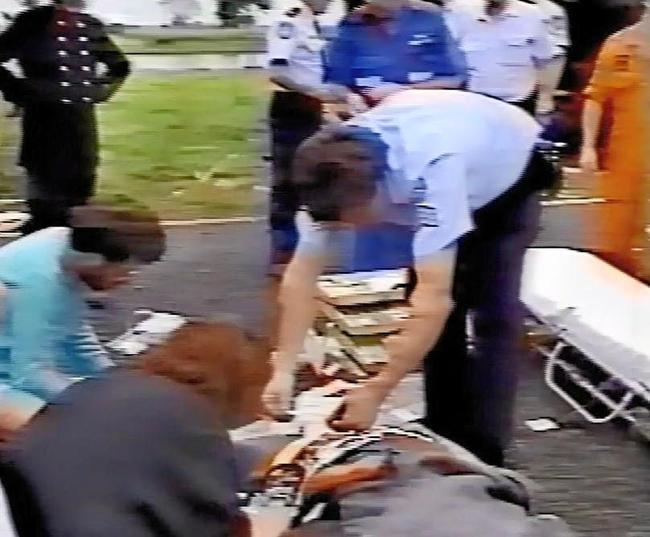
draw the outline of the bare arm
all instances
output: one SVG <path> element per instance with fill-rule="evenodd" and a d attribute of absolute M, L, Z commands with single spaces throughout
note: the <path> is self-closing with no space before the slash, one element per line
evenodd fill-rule
<path fill-rule="evenodd" d="M 585 103 L 582 120 L 583 139 L 582 144 L 580 158 L 580 165 L 583 170 L 592 172 L 598 170 L 598 158 L 596 148 L 603 111 L 600 103 L 589 98 Z"/>
<path fill-rule="evenodd" d="M 262 398 L 266 410 L 274 417 L 283 418 L 290 411 L 294 384 L 294 374 L 298 357 L 303 348 L 306 335 L 314 320 L 317 312 L 317 305 L 315 297 L 317 279 L 324 264 L 324 258 L 318 255 L 299 253 L 294 256 L 286 269 L 279 293 L 279 335 L 278 350 L 271 355 L 272 376 L 264 391 Z"/>
<path fill-rule="evenodd" d="M 589 99 L 585 103 L 582 119 L 583 139 L 582 146 L 584 147 L 595 148 L 599 133 L 603 110 L 601 104 L 593 100 Z"/>
<path fill-rule="evenodd" d="M 586 97 L 582 118 L 582 143 L 580 159 L 580 165 L 584 170 L 593 172 L 598 169 L 598 162 L 596 148 L 598 140 L 603 112 L 603 105 L 616 97 L 618 88 L 620 88 L 627 74 L 619 65 L 619 58 L 627 54 L 627 50 L 615 36 L 606 40 L 598 55 L 592 77 L 584 93 Z M 623 61 L 623 68 L 627 65 Z"/>
<path fill-rule="evenodd" d="M 302 350 L 306 334 L 311 327 L 317 313 L 317 303 L 315 298 L 317 277 L 321 274 L 325 262 L 323 257 L 316 255 L 297 254 L 289 264 L 284 275 L 279 295 L 280 311 L 279 343 L 273 364 L 275 373 L 284 374 L 293 374 L 298 356 Z"/>
<path fill-rule="evenodd" d="M 416 270 L 418 277 L 418 282 L 411 300 L 411 318 L 404 322 L 400 334 L 385 339 L 385 345 L 390 357 L 389 362 L 375 378 L 367 382 L 360 388 L 351 391 L 340 409 L 329 421 L 330 426 L 336 430 L 366 430 L 374 424 L 381 404 L 403 377 L 420 364 L 426 354 L 439 338 L 452 307 L 451 291 L 455 264 L 455 249 L 446 249 L 422 260 L 416 261 Z"/>
<path fill-rule="evenodd" d="M 324 102 L 341 103 L 346 102 L 346 97 L 349 92 L 347 88 L 339 85 L 326 83 L 310 85 L 295 80 L 288 66 L 278 63 L 273 63 L 269 68 L 269 75 L 271 82 L 285 89 L 298 92 L 318 99 Z"/>
<path fill-rule="evenodd" d="M 438 340 L 453 306 L 451 292 L 456 259 L 456 249 L 449 249 L 415 263 L 418 282 L 411 299 L 410 318 L 403 323 L 402 330 L 396 335 L 386 339 L 385 344 L 390 356 L 390 361 L 377 377 L 372 382 L 381 390 L 387 394 L 398 384 L 403 377 L 419 365 L 426 354 Z"/>

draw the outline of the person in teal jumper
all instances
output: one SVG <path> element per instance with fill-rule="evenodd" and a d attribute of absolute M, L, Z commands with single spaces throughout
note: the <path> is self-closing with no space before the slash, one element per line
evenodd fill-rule
<path fill-rule="evenodd" d="M 165 239 L 157 219 L 149 215 L 94 206 L 77 208 L 71 227 L 53 227 L 32 234 L 0 248 L 0 286 L 2 313 L 0 330 L 0 409 L 14 408 L 22 415 L 30 414 L 43 403 L 50 400 L 78 379 L 96 375 L 113 364 L 89 324 L 85 297 L 89 289 L 96 291 L 106 291 L 128 282 L 135 266 L 159 260 L 164 251 Z"/>

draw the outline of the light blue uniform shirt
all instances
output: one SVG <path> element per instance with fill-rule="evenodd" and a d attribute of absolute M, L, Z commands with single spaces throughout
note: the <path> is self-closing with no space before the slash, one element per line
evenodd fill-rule
<path fill-rule="evenodd" d="M 85 287 L 62 268 L 63 257 L 70 251 L 70 228 L 50 228 L 33 234 L 0 248 L 0 283 L 6 288 L 2 302 L 2 319 L 0 325 L 0 369 L 7 385 L 11 388 L 29 393 L 47 401 L 57 395 L 77 378 L 95 375 L 112 364 L 87 322 L 87 308 L 84 298 Z"/>
<path fill-rule="evenodd" d="M 378 181 L 378 191 L 374 202 L 382 215 L 382 222 L 411 226 L 414 232 L 412 252 L 415 259 L 424 258 L 454 244 L 462 236 L 473 229 L 472 213 L 496 198 L 516 183 L 524 171 L 541 130 L 540 125 L 525 112 L 516 107 L 485 96 L 454 90 L 408 90 L 392 96 L 377 107 L 350 120 L 348 124 L 366 128 L 379 135 L 388 148 L 388 172 L 383 180 Z M 297 217 L 299 235 L 298 253 L 326 253 L 332 232 L 312 220 L 304 210 Z"/>

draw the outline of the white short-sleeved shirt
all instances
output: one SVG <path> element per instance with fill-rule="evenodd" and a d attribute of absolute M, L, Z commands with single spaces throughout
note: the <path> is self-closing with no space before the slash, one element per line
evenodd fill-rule
<path fill-rule="evenodd" d="M 535 3 L 542 13 L 544 23 L 551 40 L 554 46 L 554 56 L 561 56 L 566 54 L 566 49 L 570 46 L 571 42 L 569 32 L 568 18 L 565 9 L 552 0 L 536 0 Z"/>
<path fill-rule="evenodd" d="M 294 7 L 281 13 L 269 28 L 267 35 L 267 62 L 270 67 L 274 60 L 285 60 L 289 68 L 291 78 L 299 83 L 312 86 L 321 83 L 324 69 L 323 62 L 323 53 L 325 42 L 319 30 L 316 18 L 312 11 L 303 4 L 299 3 Z"/>
<path fill-rule="evenodd" d="M 544 23 L 544 16 L 537 6 L 518 1 L 511 1 L 500 15 L 493 17 L 486 15 L 484 2 L 465 3 L 454 9 L 453 22 L 457 40 L 466 57 L 469 79 L 469 89 L 475 92 L 488 94 L 512 102 L 524 100 L 532 94 L 538 82 L 538 67 L 555 56 L 555 46 Z"/>
<path fill-rule="evenodd" d="M 351 120 L 348 124 L 365 127 L 379 135 L 388 148 L 388 173 L 378 184 L 378 192 L 375 200 L 384 222 L 412 226 L 414 231 L 413 254 L 416 259 L 426 257 L 454 244 L 461 236 L 473 229 L 472 213 L 496 198 L 517 182 L 524 170 L 541 129 L 538 123 L 519 108 L 485 96 L 454 90 L 409 90 L 394 95 L 375 108 Z M 298 253 L 326 254 L 331 237 L 327 227 L 313 222 L 305 211 L 300 211 L 297 218 L 299 237 Z"/>

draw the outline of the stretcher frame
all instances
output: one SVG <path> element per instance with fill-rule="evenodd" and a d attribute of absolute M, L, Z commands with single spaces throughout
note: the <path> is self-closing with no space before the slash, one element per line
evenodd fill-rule
<path fill-rule="evenodd" d="M 639 398 L 650 404 L 650 339 L 640 330 L 636 336 L 632 325 L 650 320 L 650 288 L 642 283 L 614 268 L 590 253 L 564 248 L 533 248 L 527 253 L 521 296 L 524 305 L 541 326 L 541 332 L 532 335 L 534 339 L 542 338 L 532 345 L 545 358 L 544 381 L 548 387 L 589 423 L 602 425 L 620 417 L 635 424 L 634 406 Z M 564 358 L 566 352 L 572 348 L 609 377 L 609 382 L 598 384 L 592 381 L 577 367 Z M 572 387 L 579 387 L 593 399 L 587 405 L 579 401 L 556 381 L 558 371 L 562 372 Z M 561 291 L 553 289 L 553 275 L 572 279 L 564 297 Z M 593 315 L 593 308 L 608 307 L 611 323 L 603 322 L 603 314 Z M 612 381 L 622 390 L 620 399 L 613 399 L 607 387 Z M 597 401 L 607 409 L 605 416 L 597 415 L 588 406 Z M 603 296 L 599 305 L 599 293 Z"/>

